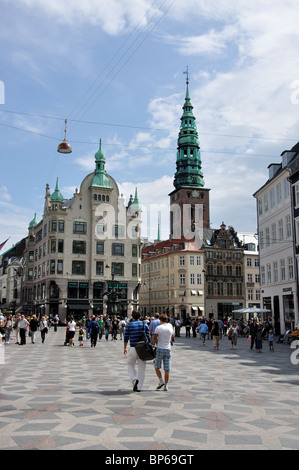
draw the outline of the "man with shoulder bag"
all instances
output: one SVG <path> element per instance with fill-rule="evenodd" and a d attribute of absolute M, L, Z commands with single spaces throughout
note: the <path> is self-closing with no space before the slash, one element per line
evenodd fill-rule
<path fill-rule="evenodd" d="M 128 373 L 132 381 L 133 387 L 133 392 L 140 392 L 143 386 L 145 378 L 146 361 L 140 359 L 135 348 L 136 343 L 140 340 L 144 333 L 150 342 L 150 336 L 149 329 L 148 325 L 143 323 L 140 319 L 140 313 L 136 311 L 133 311 L 132 316 L 132 320 L 126 326 L 124 334 L 124 354 L 127 358 Z M 127 348 L 129 342 L 130 347 L 129 354 Z"/>

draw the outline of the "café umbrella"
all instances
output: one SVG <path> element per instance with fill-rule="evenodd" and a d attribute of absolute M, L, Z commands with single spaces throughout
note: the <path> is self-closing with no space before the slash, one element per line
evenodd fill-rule
<path fill-rule="evenodd" d="M 251 307 L 246 307 L 248 308 L 244 308 L 233 310 L 232 313 L 236 313 L 244 315 L 246 315 L 247 318 L 252 318 L 255 316 L 261 317 L 263 315 L 261 314 L 271 313 L 271 310 L 263 308 Z"/>

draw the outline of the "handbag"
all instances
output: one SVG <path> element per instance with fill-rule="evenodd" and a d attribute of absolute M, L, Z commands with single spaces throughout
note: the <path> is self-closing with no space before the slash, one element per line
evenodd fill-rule
<path fill-rule="evenodd" d="M 144 361 L 147 361 L 155 359 L 156 355 L 156 347 L 152 344 L 150 342 L 147 337 L 145 333 L 145 325 L 143 325 L 143 334 L 142 336 L 136 344 L 135 349 L 139 358 Z"/>

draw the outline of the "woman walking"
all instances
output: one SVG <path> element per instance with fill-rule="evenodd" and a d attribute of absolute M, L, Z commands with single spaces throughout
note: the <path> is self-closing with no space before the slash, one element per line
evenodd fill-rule
<path fill-rule="evenodd" d="M 239 328 L 236 322 L 234 320 L 233 324 L 230 329 L 230 336 L 232 347 L 232 349 L 236 349 L 237 344 L 237 340 L 239 329 Z"/>
<path fill-rule="evenodd" d="M 29 323 L 30 330 L 31 336 L 31 341 L 33 345 L 35 343 L 37 328 L 38 330 L 38 323 L 37 319 L 35 315 L 33 315 L 32 318 Z"/>
<path fill-rule="evenodd" d="M 43 344 L 45 340 L 45 336 L 48 331 L 48 324 L 46 318 L 43 316 L 40 322 L 40 329 L 42 342 Z"/>
<path fill-rule="evenodd" d="M 4 329 L 5 343 L 5 344 L 9 344 L 11 334 L 14 324 L 12 315 L 9 315 L 6 321 Z"/>
<path fill-rule="evenodd" d="M 220 331 L 220 329 L 218 321 L 214 320 L 212 326 L 211 330 L 211 334 L 213 341 L 213 346 L 214 350 L 219 350 Z"/>

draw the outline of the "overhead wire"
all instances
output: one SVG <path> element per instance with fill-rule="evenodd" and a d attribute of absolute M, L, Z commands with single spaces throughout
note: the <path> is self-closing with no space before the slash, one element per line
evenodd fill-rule
<path fill-rule="evenodd" d="M 279 157 L 276 155 L 271 155 L 251 153 L 250 154 L 235 152 L 211 150 L 206 150 L 200 147 L 200 152 L 206 153 L 232 155 L 251 157 L 276 158 Z M 176 149 L 173 147 L 149 146 L 138 145 L 134 144 L 121 144 L 105 142 L 105 146 L 111 146 L 132 148 L 136 149 L 140 148 L 150 150 L 170 150 L 174 151 Z M 55 137 L 47 135 L 37 132 L 15 126 L 9 125 L 4 123 L 0 123 L 0 126 L 3 126 L 14 129 L 29 133 L 42 137 L 54 140 L 59 141 L 59 139 Z M 90 141 L 86 141 L 72 140 L 72 144 L 88 144 L 95 145 L 99 142 Z"/>
<path fill-rule="evenodd" d="M 102 78 L 100 85 L 94 90 L 87 100 L 84 100 L 84 105 L 79 109 L 78 114 L 82 111 L 81 117 L 82 118 L 96 102 L 121 71 L 131 58 L 141 46 L 157 25 L 170 9 L 173 4 L 174 4 L 175 0 L 173 0 L 166 10 L 163 13 L 154 23 L 150 28 L 150 25 L 168 0 L 163 0 L 158 9 L 154 13 L 145 26 L 137 35 L 137 36 L 130 44 L 118 60 L 107 73 L 105 77 L 100 77 L 110 65 L 133 35 L 139 26 L 147 16 L 148 12 L 154 7 L 156 0 L 155 0 L 149 8 L 141 20 L 137 23 L 124 43 L 113 56 L 104 69 L 90 88 L 84 95 L 84 98 L 88 94 L 92 87 Z M 137 45 L 128 57 L 126 57 L 132 47 L 147 30 L 147 33 Z M 70 119 L 75 110 L 78 105 L 77 105 L 70 114 L 68 120 Z M 79 103 L 84 99 L 82 97 Z M 115 74 L 111 75 L 115 70 Z M 73 118 L 72 122 L 76 122 Z M 126 59 L 122 64 L 122 62 L 126 58 Z M 84 112 L 83 111 L 88 105 Z"/>
<path fill-rule="evenodd" d="M 150 127 L 116 123 L 112 123 L 100 121 L 92 121 L 72 119 L 71 118 L 70 122 L 74 121 L 74 122 L 82 124 L 124 128 L 141 130 L 162 132 L 173 133 L 177 133 L 179 130 L 160 128 Z M 237 138 L 251 140 L 279 141 L 292 142 L 298 139 L 298 137 L 286 138 L 258 136 L 233 134 L 226 134 L 207 132 L 201 132 L 200 130 L 200 135 L 219 137 Z M 0 110 L 0 116 L 2 112 L 22 115 L 52 120 L 56 120 L 60 121 L 64 118 L 59 117 L 29 113 L 20 111 L 6 110 Z M 0 125 L 6 126 L 33 133 L 40 135 L 43 135 L 32 131 L 14 126 L 10 126 L 6 124 L 0 122 Z M 46 136 L 45 137 L 56 139 L 54 137 Z M 56 140 L 60 140 L 57 137 Z"/>

